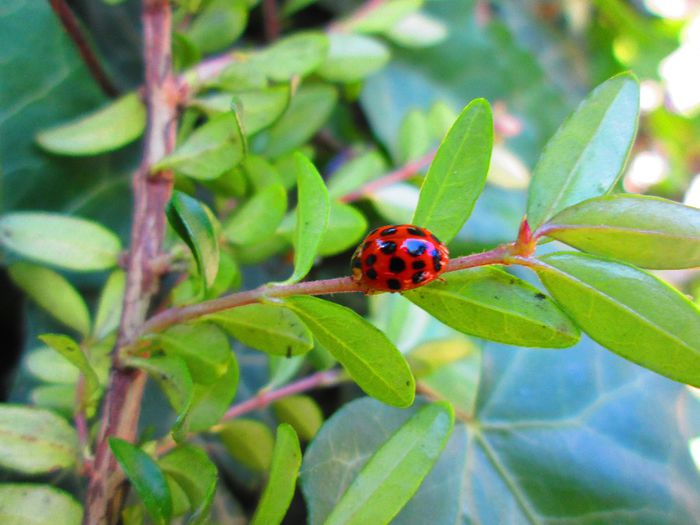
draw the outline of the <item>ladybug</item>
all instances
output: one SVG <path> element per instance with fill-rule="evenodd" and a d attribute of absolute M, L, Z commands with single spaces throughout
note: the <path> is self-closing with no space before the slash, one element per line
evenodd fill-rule
<path fill-rule="evenodd" d="M 351 262 L 353 279 L 361 284 L 366 286 L 373 292 L 387 291 L 392 292 L 406 291 L 426 284 L 434 280 L 445 270 L 449 257 L 448 249 L 436 236 L 426 229 L 408 224 L 401 225 L 388 225 L 371 231 L 355 251 Z"/>

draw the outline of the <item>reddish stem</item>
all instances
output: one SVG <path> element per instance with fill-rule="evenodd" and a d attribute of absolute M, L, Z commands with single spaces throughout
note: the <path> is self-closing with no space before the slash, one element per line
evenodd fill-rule
<path fill-rule="evenodd" d="M 263 0 L 262 6 L 262 10 L 264 22 L 264 27 L 265 37 L 268 42 L 274 41 L 278 38 L 280 31 L 280 25 L 279 21 L 278 8 L 276 0 Z"/>

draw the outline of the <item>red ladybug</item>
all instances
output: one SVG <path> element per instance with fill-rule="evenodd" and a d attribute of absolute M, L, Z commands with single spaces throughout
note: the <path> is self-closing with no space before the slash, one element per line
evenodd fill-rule
<path fill-rule="evenodd" d="M 419 287 L 434 280 L 445 270 L 449 257 L 448 249 L 436 236 L 426 229 L 409 224 L 384 226 L 371 231 L 355 251 L 351 261 L 353 279 L 374 291 L 404 291 Z"/>

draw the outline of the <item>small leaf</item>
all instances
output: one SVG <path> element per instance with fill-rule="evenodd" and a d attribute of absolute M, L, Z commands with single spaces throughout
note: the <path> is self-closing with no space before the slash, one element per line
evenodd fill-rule
<path fill-rule="evenodd" d="M 189 500 L 193 513 L 188 522 L 191 525 L 198 525 L 207 522 L 210 507 L 216 492 L 218 474 L 217 469 L 205 452 L 195 446 L 183 445 L 176 448 L 159 460 L 159 467 L 183 489 Z"/>
<path fill-rule="evenodd" d="M 504 146 L 500 144 L 496 144 L 493 148 L 491 161 L 487 179 L 487 183 L 506 189 L 523 189 L 528 187 L 531 178 L 529 170 L 517 156 Z"/>
<path fill-rule="evenodd" d="M 244 156 L 243 136 L 238 123 L 236 116 L 231 112 L 214 118 L 194 131 L 185 141 L 176 148 L 174 152 L 157 162 L 152 168 L 153 172 L 169 169 L 173 169 L 194 179 L 205 180 L 215 179 L 238 164 Z"/>
<path fill-rule="evenodd" d="M 65 418 L 71 418 L 74 414 L 77 402 L 76 389 L 75 384 L 68 385 L 64 384 L 45 384 L 32 389 L 30 395 L 31 402 L 38 407 L 44 408 L 60 414 Z M 50 352 L 54 355 L 59 355 L 52 351 Z"/>
<path fill-rule="evenodd" d="M 386 36 L 398 45 L 409 48 L 416 48 L 433 46 L 438 44 L 445 40 L 448 35 L 448 28 L 442 21 L 420 12 L 414 12 L 404 17 L 391 27 Z"/>
<path fill-rule="evenodd" d="M 444 282 L 437 282 L 406 292 L 404 296 L 450 327 L 466 334 L 515 345 L 534 347 L 561 348 L 572 346 L 579 340 L 578 329 L 553 301 L 534 287 L 502 270 L 492 267 L 482 267 L 452 272 L 443 276 Z"/>
<path fill-rule="evenodd" d="M 266 187 L 275 184 L 283 184 L 280 175 L 276 167 L 271 164 L 268 160 L 263 157 L 256 155 L 248 155 L 242 164 L 241 168 L 254 188 L 256 192 L 261 190 Z"/>
<path fill-rule="evenodd" d="M 381 176 L 386 171 L 386 162 L 380 153 L 376 150 L 372 150 L 357 156 L 341 166 L 335 171 L 330 176 L 327 183 L 330 197 L 333 199 L 338 199 L 358 189 L 366 183 Z"/>
<path fill-rule="evenodd" d="M 111 449 L 124 472 L 138 494 L 152 520 L 159 525 L 164 525 L 168 523 L 172 514 L 172 505 L 171 496 L 165 476 L 155 461 L 145 452 L 126 441 L 113 437 L 108 440 Z"/>
<path fill-rule="evenodd" d="M 274 438 L 268 426 L 261 422 L 252 419 L 238 418 L 222 424 L 219 433 L 222 442 L 231 456 L 244 465 L 255 471 L 261 472 L 269 469 L 272 459 Z"/>
<path fill-rule="evenodd" d="M 330 81 L 348 83 L 360 81 L 384 67 L 390 58 L 390 53 L 387 47 L 380 41 L 371 37 L 348 33 L 329 33 L 330 46 L 327 57 L 316 73 Z"/>
<path fill-rule="evenodd" d="M 462 112 L 442 142 L 421 187 L 420 196 L 412 222 L 430 230 L 445 243 L 449 243 L 467 220 L 483 188 L 488 171 L 493 139 L 493 128 L 491 112 L 488 102 L 483 99 L 474 99 Z"/>
<path fill-rule="evenodd" d="M 0 522 L 4 525 L 46 525 L 50 524 L 71 525 L 81 525 L 83 510 L 80 504 L 71 496 L 62 490 L 51 486 L 26 483 L 2 483 L 0 487 Z"/>
<path fill-rule="evenodd" d="M 294 312 L 286 308 L 270 304 L 250 304 L 209 315 L 204 319 L 214 322 L 244 344 L 250 347 L 275 355 L 289 357 L 307 353 L 313 346 L 313 340 L 310 331 Z"/>
<path fill-rule="evenodd" d="M 337 254 L 355 246 L 359 243 L 367 229 L 368 225 L 367 220 L 364 215 L 354 207 L 334 200 L 330 205 L 330 209 L 327 229 L 321 240 L 318 250 L 319 256 L 328 256 Z"/>
<path fill-rule="evenodd" d="M 561 252 L 544 256 L 535 268 L 540 278 L 551 294 L 565 309 L 580 327 L 599 343 L 622 357 L 675 380 L 700 387 L 700 310 L 682 294 L 654 276 L 629 265 L 582 254 Z"/>
<path fill-rule="evenodd" d="M 423 0 L 393 0 L 389 2 L 384 2 L 369 10 L 363 16 L 353 17 L 342 23 L 345 30 L 354 32 L 365 33 L 381 33 L 389 30 L 397 23 L 405 17 L 419 10 L 423 4 Z"/>
<path fill-rule="evenodd" d="M 114 233 L 95 222 L 80 218 L 51 213 L 37 212 L 13 212 L 0 217 L 0 244 L 24 257 L 40 262 L 77 271 L 89 271 L 109 269 L 117 264 L 121 249 L 121 242 Z"/>
<path fill-rule="evenodd" d="M 620 74 L 598 86 L 581 104 L 572 116 L 564 123 L 550 140 L 535 168 L 529 192 L 527 215 L 530 226 L 535 229 L 561 210 L 589 198 L 607 193 L 614 185 L 621 173 L 636 135 L 639 110 L 639 84 L 636 78 L 629 74 Z"/>
<path fill-rule="evenodd" d="M 19 262 L 10 266 L 8 270 L 11 278 L 28 296 L 57 320 L 85 336 L 90 333 L 90 316 L 86 305 L 79 293 L 64 277 L 50 269 L 29 263 Z"/>
<path fill-rule="evenodd" d="M 283 398 L 273 403 L 272 408 L 278 420 L 283 423 L 287 423 L 291 425 L 303 441 L 310 441 L 314 437 L 322 425 L 324 420 L 322 411 L 318 405 L 311 397 L 302 395 L 296 395 Z"/>
<path fill-rule="evenodd" d="M 443 139 L 458 116 L 452 106 L 441 100 L 439 100 L 432 104 L 428 111 L 428 121 L 434 138 L 442 141 Z"/>
<path fill-rule="evenodd" d="M 265 73 L 271 80 L 281 82 L 287 81 L 296 75 L 303 77 L 315 70 L 321 65 L 328 52 L 328 37 L 321 32 L 307 32 L 305 33 L 297 33 L 293 35 L 279 40 L 271 46 L 257 55 L 253 60 L 262 66 Z"/>
<path fill-rule="evenodd" d="M 220 51 L 230 46 L 243 32 L 247 24 L 248 14 L 245 2 L 240 0 L 214 0 L 207 3 L 205 7 L 194 19 L 187 31 L 186 36 L 205 54 Z"/>
<path fill-rule="evenodd" d="M 283 16 L 288 17 L 300 10 L 316 2 L 318 0 L 285 0 L 282 6 L 281 12 Z"/>
<path fill-rule="evenodd" d="M 417 160 L 426 154 L 430 149 L 433 139 L 429 121 L 427 115 L 421 110 L 413 109 L 408 111 L 401 123 L 399 131 L 397 149 L 398 147 L 397 160 L 399 164 L 404 164 Z"/>
<path fill-rule="evenodd" d="M 285 304 L 299 315 L 318 340 L 346 369 L 355 382 L 369 395 L 390 405 L 402 407 L 409 406 L 413 401 L 415 393 L 414 380 L 409 367 L 402 355 L 386 337 L 383 333 L 352 310 L 337 304 L 310 296 L 298 296 L 285 299 Z"/>
<path fill-rule="evenodd" d="M 44 382 L 68 385 L 74 388 L 80 373 L 78 369 L 68 360 L 54 350 L 47 347 L 40 347 L 29 352 L 25 361 L 25 367 L 33 376 Z"/>
<path fill-rule="evenodd" d="M 389 523 L 417 491 L 422 481 L 432 468 L 446 444 L 454 424 L 454 417 L 451 405 L 443 402 L 425 406 L 406 422 L 370 459 L 359 473 L 325 521 L 325 525 L 344 524 L 384 524 Z"/>
<path fill-rule="evenodd" d="M 4 404 L 0 404 L 0 463 L 2 467 L 27 474 L 38 474 L 71 467 L 75 464 L 78 454 L 78 440 L 75 430 L 62 418 L 50 411 L 26 406 Z"/>
<path fill-rule="evenodd" d="M 126 273 L 120 269 L 116 269 L 109 276 L 102 290 L 98 303 L 93 330 L 93 334 L 97 340 L 102 339 L 117 328 L 121 318 L 121 316 L 126 279 Z"/>
<path fill-rule="evenodd" d="M 174 191 L 166 209 L 167 216 L 170 224 L 180 237 L 189 247 L 196 261 L 203 283 L 205 290 L 214 283 L 219 266 L 219 248 L 217 234 L 218 224 L 210 210 L 196 199 L 178 191 Z"/>
<path fill-rule="evenodd" d="M 700 266 L 700 210 L 671 201 L 651 196 L 617 194 L 590 199 L 560 212 L 541 228 L 544 234 L 588 253 L 622 260 L 645 268 L 664 269 L 687 268 Z"/>
<path fill-rule="evenodd" d="M 53 153 L 63 155 L 76 156 L 93 155 L 117 149 L 135 140 L 143 134 L 146 122 L 146 113 L 144 105 L 137 93 L 130 93 L 100 109 L 75 121 L 39 133 L 36 138 L 38 144 L 43 148 Z"/>
<path fill-rule="evenodd" d="M 246 245 L 269 237 L 276 229 L 282 220 L 287 206 L 287 195 L 285 189 L 280 184 L 272 184 L 262 189 L 229 217 L 223 224 L 223 234 L 229 242 L 239 245 Z"/>
<path fill-rule="evenodd" d="M 298 438 L 293 428 L 289 425 L 282 423 L 277 430 L 277 434 L 272 456 L 269 478 L 255 513 L 251 521 L 251 525 L 280 525 L 293 498 L 302 457 Z"/>
<path fill-rule="evenodd" d="M 459 336 L 447 339 L 442 339 L 430 340 L 411 350 L 407 357 L 416 378 L 420 379 L 431 374 L 437 370 L 478 353 L 478 348 L 469 339 Z"/>
<path fill-rule="evenodd" d="M 239 368 L 233 352 L 229 352 L 229 363 L 225 374 L 215 382 L 210 385 L 195 384 L 193 402 L 183 426 L 193 432 L 197 432 L 207 430 L 218 422 L 228 409 L 236 393 L 239 377 Z"/>

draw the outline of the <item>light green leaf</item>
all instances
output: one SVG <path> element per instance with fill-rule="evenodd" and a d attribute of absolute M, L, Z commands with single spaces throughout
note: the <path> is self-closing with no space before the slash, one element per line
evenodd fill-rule
<path fill-rule="evenodd" d="M 442 368 L 478 353 L 478 348 L 468 339 L 461 336 L 450 337 L 452 338 L 430 340 L 412 349 L 407 356 L 408 361 L 416 378 L 421 379 Z"/>
<path fill-rule="evenodd" d="M 261 156 L 255 155 L 248 155 L 240 167 L 252 185 L 256 192 L 264 188 L 273 184 L 283 184 L 280 175 L 276 167 L 271 164 L 268 160 Z"/>
<path fill-rule="evenodd" d="M 282 521 L 291 502 L 294 494 L 299 470 L 302 458 L 299 440 L 293 428 L 285 423 L 278 426 L 276 439 L 273 451 L 268 482 L 264 490 L 255 513 L 251 521 L 251 525 L 279 525 Z"/>
<path fill-rule="evenodd" d="M 366 183 L 377 178 L 386 171 L 386 162 L 380 153 L 374 149 L 365 153 L 359 155 L 341 166 L 335 171 L 330 176 L 327 183 L 330 197 L 334 199 L 340 198 L 358 189 Z"/>
<path fill-rule="evenodd" d="M 244 156 L 244 146 L 243 137 L 236 116 L 230 112 L 214 118 L 194 131 L 182 144 L 178 145 L 174 152 L 159 161 L 152 168 L 152 172 L 171 169 L 195 179 L 204 180 L 215 179 L 238 164 Z"/>
<path fill-rule="evenodd" d="M 415 12 L 421 8 L 423 4 L 423 0 L 393 0 L 388 2 L 384 2 L 369 10 L 363 16 L 353 17 L 341 23 L 347 31 L 366 33 L 380 33 L 388 31 L 398 22 L 405 17 Z"/>
<path fill-rule="evenodd" d="M 370 459 L 359 473 L 325 521 L 325 525 L 346 524 L 388 524 L 412 497 L 437 460 L 451 434 L 454 423 L 454 416 L 452 408 L 448 403 L 435 403 L 424 407 L 406 422 Z"/>
<path fill-rule="evenodd" d="M 8 269 L 11 279 L 33 300 L 42 308 L 52 315 L 57 320 L 85 336 L 90 333 L 90 316 L 86 305 L 79 293 L 63 276 L 47 268 L 29 263 L 20 262 L 12 265 Z"/>
<path fill-rule="evenodd" d="M 30 351 L 27 356 L 25 361 L 25 365 L 28 371 L 35 377 L 43 382 L 67 385 L 74 389 L 76 383 L 80 372 L 73 364 L 60 354 L 48 347 L 41 347 Z"/>
<path fill-rule="evenodd" d="M 280 422 L 290 424 L 303 441 L 310 441 L 314 437 L 322 425 L 324 420 L 322 411 L 318 405 L 311 397 L 302 395 L 296 395 L 283 398 L 272 404 L 273 411 Z"/>
<path fill-rule="evenodd" d="M 664 269 L 687 268 L 700 266 L 700 210 L 671 201 L 650 196 L 617 194 L 590 199 L 562 211 L 540 228 L 542 233 L 588 253 L 622 260 L 645 268 Z"/>
<path fill-rule="evenodd" d="M 185 35 L 205 54 L 223 50 L 232 44 L 244 31 L 247 23 L 248 15 L 245 2 L 241 0 L 215 0 L 208 2 L 205 7 L 194 19 Z"/>
<path fill-rule="evenodd" d="M 14 212 L 0 217 L 0 244 L 24 257 L 37 261 L 77 271 L 88 271 L 108 269 L 116 265 L 121 249 L 121 242 L 115 234 L 97 223 L 85 219 L 57 214 L 40 212 Z"/>
<path fill-rule="evenodd" d="M 433 140 L 431 127 L 427 116 L 423 111 L 416 109 L 411 109 L 405 116 L 402 122 L 399 130 L 397 160 L 399 164 L 404 164 L 417 160 L 426 154 L 430 149 Z"/>
<path fill-rule="evenodd" d="M 272 459 L 274 439 L 271 431 L 268 426 L 261 422 L 253 419 L 238 418 L 222 424 L 219 429 L 219 436 L 230 455 L 245 466 L 257 472 L 265 471 L 269 469 Z"/>
<path fill-rule="evenodd" d="M 576 327 L 554 302 L 536 288 L 498 268 L 490 267 L 481 267 L 447 273 L 443 276 L 444 282 L 437 282 L 406 292 L 404 296 L 450 327 L 466 334 L 515 345 L 534 347 L 561 348 L 572 346 L 579 340 L 579 333 Z"/>
<path fill-rule="evenodd" d="M 236 260 L 226 252 L 222 251 L 219 258 L 219 266 L 215 280 L 209 288 L 205 297 L 208 299 L 213 299 L 218 297 L 230 289 L 235 288 L 240 284 L 241 276 L 240 269 Z"/>
<path fill-rule="evenodd" d="M 165 476 L 155 461 L 145 452 L 126 441 L 112 437 L 108 440 L 112 451 L 127 477 L 138 494 L 152 520 L 158 525 L 164 525 L 168 523 L 172 514 L 172 505 L 171 496 Z"/>
<path fill-rule="evenodd" d="M 272 184 L 262 189 L 229 217 L 223 224 L 223 234 L 229 242 L 239 245 L 245 245 L 259 241 L 268 237 L 273 233 L 283 219 L 287 204 L 287 195 L 285 189 L 280 184 Z"/>
<path fill-rule="evenodd" d="M 295 13 L 316 2 L 318 0 L 284 0 L 281 11 L 283 16 L 288 17 Z"/>
<path fill-rule="evenodd" d="M 324 256 L 334 255 L 342 252 L 357 245 L 362 238 L 363 235 L 367 230 L 368 225 L 366 217 L 354 207 L 334 200 L 330 205 L 330 210 L 327 229 L 322 238 L 318 250 L 319 255 Z"/>
<path fill-rule="evenodd" d="M 391 27 L 385 35 L 398 45 L 409 48 L 416 48 L 427 47 L 436 45 L 445 40 L 448 35 L 448 28 L 443 22 L 437 19 L 420 12 L 414 12 L 404 17 Z"/>
<path fill-rule="evenodd" d="M 682 294 L 654 276 L 630 265 L 581 254 L 561 252 L 544 256 L 535 268 L 539 277 L 552 295 L 572 317 L 578 325 L 595 340 L 618 355 L 677 381 L 700 387 L 700 309 Z"/>
<path fill-rule="evenodd" d="M 4 404 L 0 404 L 0 463 L 2 467 L 27 474 L 38 474 L 71 467 L 75 464 L 78 454 L 78 440 L 75 430 L 62 418 L 50 411 L 26 406 Z"/>
<path fill-rule="evenodd" d="M 120 269 L 116 269 L 109 276 L 102 290 L 98 303 L 93 330 L 93 334 L 97 340 L 104 338 L 118 327 L 121 317 L 126 279 L 126 273 Z"/>
<path fill-rule="evenodd" d="M 452 106 L 441 100 L 438 100 L 430 106 L 427 116 L 428 116 L 428 121 L 434 138 L 442 141 L 448 131 L 458 116 Z"/>
<path fill-rule="evenodd" d="M 51 486 L 25 483 L 2 483 L 0 487 L 0 522 L 4 525 L 48 525 L 52 524 L 69 525 L 80 525 L 82 518 L 83 510 L 80 504 L 66 492 Z"/>
<path fill-rule="evenodd" d="M 534 171 L 529 193 L 527 216 L 531 227 L 535 229 L 561 210 L 589 198 L 607 193 L 614 185 L 622 171 L 636 134 L 639 111 L 639 84 L 636 78 L 630 74 L 620 74 L 598 86 L 581 104 L 575 112 L 559 129 L 548 143 Z"/>
<path fill-rule="evenodd" d="M 493 138 L 493 128 L 491 111 L 488 102 L 483 99 L 474 99 L 462 112 L 442 142 L 421 187 L 420 196 L 412 222 L 431 231 L 445 243 L 449 243 L 465 223 L 471 212 L 484 186 L 488 170 Z"/>
<path fill-rule="evenodd" d="M 264 72 L 271 80 L 279 82 L 287 81 L 297 75 L 303 77 L 317 69 L 323 62 L 328 52 L 328 38 L 325 34 L 318 32 L 308 32 L 304 33 L 297 33 L 293 35 L 279 40 L 252 59 L 263 68 Z"/>
<path fill-rule="evenodd" d="M 286 308 L 271 304 L 251 304 L 230 309 L 206 316 L 206 320 L 214 322 L 244 344 L 253 348 L 275 355 L 289 357 L 307 353 L 313 346 L 313 341 L 310 331 L 294 312 Z"/>
<path fill-rule="evenodd" d="M 32 389 L 29 396 L 32 403 L 38 407 L 48 409 L 61 415 L 66 418 L 70 418 L 74 415 L 77 402 L 77 398 L 75 384 L 70 385 L 64 384 L 43 384 Z M 50 352 L 54 355 L 59 355 L 52 351 Z M 71 364 L 71 369 L 75 369 Z"/>
<path fill-rule="evenodd" d="M 276 389 L 286 384 L 297 375 L 299 371 L 306 363 L 307 353 L 292 357 L 283 357 L 270 355 L 268 358 L 268 378 L 267 382 L 262 388 L 266 390 Z"/>
<path fill-rule="evenodd" d="M 347 33 L 329 33 L 330 46 L 327 57 L 316 73 L 330 81 L 348 83 L 360 81 L 383 67 L 388 61 L 390 57 L 389 49 L 380 41 L 371 37 Z"/>
<path fill-rule="evenodd" d="M 76 156 L 93 155 L 117 149 L 139 138 L 144 132 L 146 121 L 146 113 L 144 105 L 137 93 L 129 93 L 106 106 L 77 120 L 39 133 L 36 137 L 37 143 L 43 148 L 53 153 L 63 155 Z"/>
<path fill-rule="evenodd" d="M 355 382 L 369 395 L 390 405 L 402 407 L 409 406 L 413 401 L 415 393 L 415 383 L 409 367 L 402 355 L 387 338 L 384 334 L 353 311 L 343 306 L 310 296 L 298 296 L 285 299 L 285 304 L 299 315 L 318 340 L 346 369 Z"/>
<path fill-rule="evenodd" d="M 218 422 L 228 409 L 236 393 L 239 379 L 239 368 L 232 351 L 230 352 L 228 366 L 225 374 L 215 382 L 210 385 L 194 384 L 194 397 L 192 406 L 187 415 L 187 419 L 183 426 L 193 432 L 197 432 L 207 430 Z"/>
<path fill-rule="evenodd" d="M 219 228 L 218 222 L 210 210 L 198 200 L 176 190 L 166 208 L 166 213 L 170 224 L 180 237 L 189 247 L 196 261 L 205 290 L 214 283 L 219 267 L 219 248 L 217 232 Z"/>

